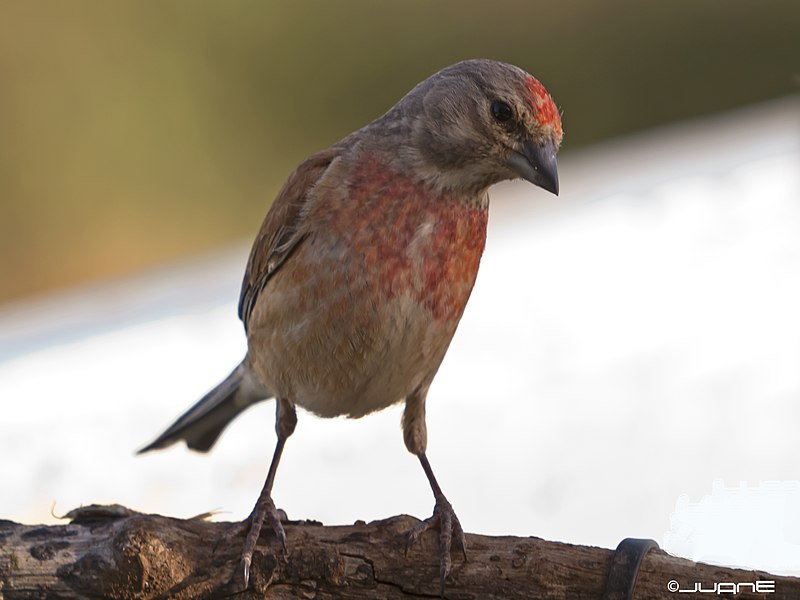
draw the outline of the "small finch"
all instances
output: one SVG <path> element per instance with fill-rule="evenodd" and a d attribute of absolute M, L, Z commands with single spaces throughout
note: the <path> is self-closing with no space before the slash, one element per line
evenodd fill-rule
<path fill-rule="evenodd" d="M 275 397 L 277 443 L 263 490 L 244 525 L 248 530 L 239 567 L 247 587 L 251 560 L 265 519 L 285 548 L 285 532 L 270 493 L 285 442 L 295 429 L 297 405 L 321 417 L 360 417 L 403 401 L 402 429 L 406 448 L 419 459 L 436 499 L 432 516 L 409 532 L 408 544 L 429 528 L 439 529 L 441 585 L 449 574 L 452 537 L 467 558 L 464 534 L 453 508 L 438 485 L 426 455 L 425 405 L 428 389 L 444 357 L 473 288 L 485 243 L 489 201 L 488 188 L 497 182 L 520 177 L 554 194 L 558 193 L 556 154 L 562 139 L 561 117 L 550 95 L 538 80 L 515 66 L 488 60 L 468 60 L 445 68 L 417 85 L 383 116 L 301 163 L 288 179 L 271 206 L 252 247 L 241 290 L 238 312 L 247 334 L 248 354 L 232 373 L 141 452 L 162 448 L 183 439 L 191 450 L 208 451 L 231 420 L 251 404 Z"/>

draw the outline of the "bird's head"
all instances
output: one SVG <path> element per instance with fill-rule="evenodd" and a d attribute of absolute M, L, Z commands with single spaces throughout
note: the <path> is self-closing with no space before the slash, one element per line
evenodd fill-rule
<path fill-rule="evenodd" d="M 550 95 L 539 81 L 518 67 L 490 60 L 467 60 L 443 69 L 418 85 L 391 111 L 406 121 L 410 120 L 413 152 L 422 159 L 416 166 L 428 170 L 428 179 L 436 178 L 443 187 L 480 190 L 500 181 L 521 178 L 557 195 L 559 190 L 556 157 L 563 135 L 559 112 Z"/>

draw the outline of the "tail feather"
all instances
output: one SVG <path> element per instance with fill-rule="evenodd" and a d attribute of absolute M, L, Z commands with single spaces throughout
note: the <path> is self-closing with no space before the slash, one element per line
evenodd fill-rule
<path fill-rule="evenodd" d="M 183 439 L 190 449 L 206 452 L 212 447 L 222 432 L 236 416 L 251 405 L 271 397 L 272 393 L 263 386 L 250 369 L 247 357 L 227 378 L 209 392 L 179 418 L 153 442 L 138 451 L 139 454 L 167 447 Z"/>

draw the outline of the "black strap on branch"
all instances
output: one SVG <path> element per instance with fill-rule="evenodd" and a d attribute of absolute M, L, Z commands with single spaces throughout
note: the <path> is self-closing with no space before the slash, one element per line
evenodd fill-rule
<path fill-rule="evenodd" d="M 651 549 L 659 549 L 658 545 L 654 540 L 646 539 L 627 538 L 622 540 L 616 548 L 608 575 L 603 600 L 634 600 L 634 590 L 639 569 L 646 553 Z"/>

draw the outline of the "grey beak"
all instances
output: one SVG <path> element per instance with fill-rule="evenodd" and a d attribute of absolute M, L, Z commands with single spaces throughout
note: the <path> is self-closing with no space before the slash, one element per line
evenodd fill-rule
<path fill-rule="evenodd" d="M 526 180 L 556 195 L 559 193 L 559 186 L 555 147 L 553 143 L 537 144 L 527 140 L 511 153 L 506 163 L 513 171 Z"/>

